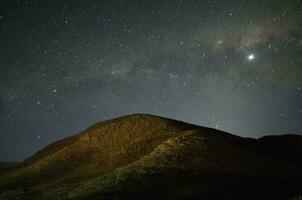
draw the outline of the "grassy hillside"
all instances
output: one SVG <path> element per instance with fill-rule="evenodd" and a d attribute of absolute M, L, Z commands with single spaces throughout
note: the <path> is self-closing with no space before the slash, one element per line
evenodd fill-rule
<path fill-rule="evenodd" d="M 113 199 L 122 199 L 126 197 L 133 199 L 147 198 L 151 199 L 156 198 L 198 198 L 215 199 L 219 197 L 228 197 L 251 199 L 262 197 L 269 198 L 276 196 L 281 199 L 289 199 L 302 194 L 299 182 L 301 181 L 302 173 L 301 156 L 302 144 L 301 137 L 292 135 L 254 139 L 243 138 L 216 130 L 197 126 L 156 116 L 141 114 L 123 117 L 95 124 L 79 134 L 51 144 L 16 167 L 2 172 L 0 176 L 0 199 Z"/>

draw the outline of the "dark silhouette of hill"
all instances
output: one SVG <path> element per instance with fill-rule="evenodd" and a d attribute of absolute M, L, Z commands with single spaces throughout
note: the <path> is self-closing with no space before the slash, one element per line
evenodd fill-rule
<path fill-rule="evenodd" d="M 146 114 L 136 114 L 98 123 L 78 134 L 51 144 L 16 166 L 1 172 L 0 177 L 0 199 L 294 199 L 302 196 L 302 137 L 296 135 L 268 136 L 258 139 L 244 138 L 217 130 L 198 126 L 174 120 Z"/>
<path fill-rule="evenodd" d="M 9 161 L 5 162 L 0 162 L 0 171 L 2 169 L 6 169 L 17 165 L 19 162 L 15 161 Z"/>

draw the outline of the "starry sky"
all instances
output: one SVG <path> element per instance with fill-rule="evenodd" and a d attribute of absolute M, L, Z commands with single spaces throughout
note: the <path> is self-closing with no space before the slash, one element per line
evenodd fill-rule
<path fill-rule="evenodd" d="M 22 160 L 49 144 L 59 139 L 70 136 L 97 122 L 132 113 L 150 113 L 223 130 L 242 136 L 255 138 L 270 134 L 302 134 L 302 0 L 139 0 L 67 0 L 61 1 L 47 0 L 1 0 L 0 5 L 0 160 Z"/>

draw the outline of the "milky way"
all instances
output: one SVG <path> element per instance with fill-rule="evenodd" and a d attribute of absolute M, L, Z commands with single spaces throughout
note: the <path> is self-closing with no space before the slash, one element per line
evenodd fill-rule
<path fill-rule="evenodd" d="M 302 0 L 246 1 L 241 0 L 217 1 L 182 0 L 178 1 L 141 0 L 117 1 L 110 0 L 94 1 L 23 1 L 3 0 L 0 4 L 0 160 L 21 160 L 31 155 L 46 145 L 59 139 L 75 134 L 96 122 L 131 113 L 150 113 L 223 130 L 246 137 L 258 137 L 270 134 L 302 133 Z"/>

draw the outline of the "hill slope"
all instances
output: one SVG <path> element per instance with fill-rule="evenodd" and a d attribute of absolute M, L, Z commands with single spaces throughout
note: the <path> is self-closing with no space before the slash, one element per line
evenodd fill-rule
<path fill-rule="evenodd" d="M 302 194 L 300 184 L 302 180 L 302 137 L 293 135 L 273 136 L 257 139 L 243 138 L 216 130 L 151 115 L 138 114 L 118 118 L 93 125 L 81 133 L 54 143 L 46 147 L 14 168 L 1 172 L 0 179 L 0 199 L 143 199 L 165 198 L 192 199 L 200 198 L 211 199 L 223 198 L 254 199 L 290 199 Z"/>

